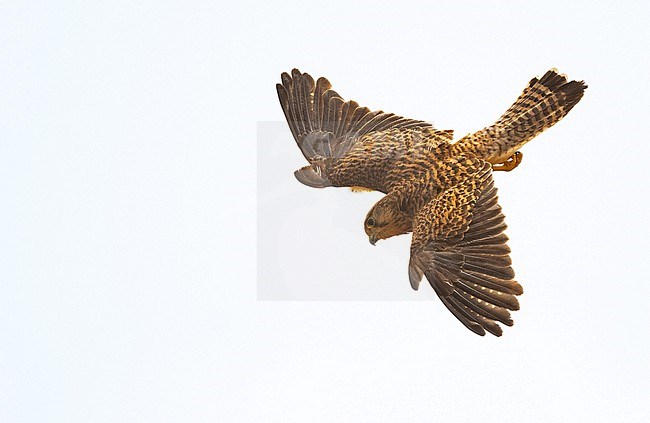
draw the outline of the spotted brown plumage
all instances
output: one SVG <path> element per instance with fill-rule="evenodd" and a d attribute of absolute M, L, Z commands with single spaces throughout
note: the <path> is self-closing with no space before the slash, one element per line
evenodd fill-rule
<path fill-rule="evenodd" d="M 293 136 L 309 164 L 295 172 L 298 181 L 312 187 L 351 187 L 355 190 L 375 190 L 387 194 L 370 209 L 364 222 L 364 229 L 373 245 L 378 240 L 413 232 L 408 270 L 411 286 L 417 290 L 422 277 L 426 278 L 443 303 L 467 328 L 480 335 L 491 334 L 499 336 L 503 333 L 497 322 L 512 326 L 510 311 L 520 309 L 516 295 L 524 293 L 521 285 L 515 281 L 505 233 L 506 226 L 492 178 L 492 170 L 511 170 L 521 162 L 520 147 L 559 121 L 578 103 L 587 87 L 582 81 L 569 81 L 555 70 L 550 70 L 540 78 L 533 78 L 513 105 L 492 125 L 452 143 L 453 131 L 435 129 L 429 123 L 369 109 L 353 101 L 344 101 L 325 78 L 315 79 L 295 69 L 290 74 L 283 73 L 277 89 L 281 105 Z"/>
<path fill-rule="evenodd" d="M 492 125 L 460 139 L 454 146 L 454 153 L 467 152 L 472 152 L 494 164 L 502 163 L 530 140 L 559 121 L 579 102 L 587 88 L 583 81 L 573 81 L 567 82 L 566 76 L 558 74 L 556 70 L 551 69 L 541 79 L 533 78 L 513 105 Z"/>
<path fill-rule="evenodd" d="M 523 293 L 522 287 L 515 281 L 509 254 L 510 250 L 506 242 L 504 217 L 499 206 L 489 164 L 483 161 L 479 167 L 468 161 L 468 168 L 474 172 L 444 191 L 420 210 L 415 219 L 409 267 L 409 276 L 412 287 L 416 290 L 424 274 L 437 294 L 452 313 L 468 328 L 478 334 L 484 335 L 486 330 L 498 337 L 502 332 L 496 321 L 512 326 L 509 310 L 518 310 L 519 306 L 516 296 Z"/>

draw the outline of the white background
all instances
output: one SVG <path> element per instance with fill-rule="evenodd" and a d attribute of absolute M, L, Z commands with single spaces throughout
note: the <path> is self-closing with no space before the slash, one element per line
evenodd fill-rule
<path fill-rule="evenodd" d="M 4 1 L 0 9 L 0 422 L 339 422 L 446 421 L 451 422 L 646 421 L 649 411 L 648 320 L 648 129 L 648 6 L 641 2 L 326 2 L 206 2 L 122 1 L 102 2 Z M 425 284 L 415 293 L 407 282 L 408 236 L 369 245 L 360 225 L 377 195 L 309 189 L 294 181 L 292 172 L 305 164 L 286 129 L 287 155 L 273 171 L 294 193 L 305 215 L 287 205 L 286 216 L 277 219 L 286 237 L 280 252 L 286 271 L 308 283 L 346 280 L 352 293 L 378 291 L 365 299 L 424 298 L 432 301 L 258 301 L 257 122 L 283 120 L 274 87 L 280 73 L 293 67 L 330 78 L 338 92 L 367 106 L 426 120 L 462 135 L 491 123 L 514 100 L 529 79 L 553 67 L 590 84 L 585 97 L 566 119 L 525 147 L 523 164 L 513 173 L 496 175 L 518 279 L 526 289 L 515 322 L 501 338 L 477 337 L 459 325 Z"/>

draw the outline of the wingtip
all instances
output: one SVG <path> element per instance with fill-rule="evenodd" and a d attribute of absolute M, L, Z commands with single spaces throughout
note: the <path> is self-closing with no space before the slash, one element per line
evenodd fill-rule
<path fill-rule="evenodd" d="M 286 87 L 290 87 L 292 84 L 292 79 L 290 75 L 286 72 L 282 72 L 284 73 L 281 73 L 281 80 L 282 84 L 286 89 Z"/>
<path fill-rule="evenodd" d="M 323 188 L 332 186 L 331 182 L 327 177 L 321 170 L 318 164 L 314 163 L 314 164 L 304 167 L 294 172 L 296 179 L 303 184 L 315 188 Z"/>
<path fill-rule="evenodd" d="M 276 89 L 279 96 L 283 96 L 282 95 L 286 96 L 287 94 L 287 92 L 285 86 L 279 83 L 276 84 Z"/>
<path fill-rule="evenodd" d="M 495 336 L 497 337 L 501 337 L 503 335 L 503 331 L 497 324 L 498 330 L 495 329 L 493 333 L 492 330 L 490 333 Z"/>
<path fill-rule="evenodd" d="M 421 268 L 416 264 L 417 259 L 413 257 L 410 259 L 408 271 L 409 275 L 409 279 L 411 286 L 414 290 L 418 290 L 420 282 L 423 277 L 423 272 Z"/>
<path fill-rule="evenodd" d="M 332 86 L 330 82 L 327 78 L 321 76 L 321 77 L 318 78 L 316 82 L 317 86 L 321 87 L 320 91 L 324 92 L 325 91 L 329 89 L 331 89 Z"/>

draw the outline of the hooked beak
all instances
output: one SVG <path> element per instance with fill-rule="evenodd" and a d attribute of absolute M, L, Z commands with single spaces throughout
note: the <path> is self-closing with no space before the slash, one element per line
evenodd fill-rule
<path fill-rule="evenodd" d="M 369 241 L 374 247 L 376 244 L 377 240 L 378 239 L 373 236 L 369 236 Z"/>

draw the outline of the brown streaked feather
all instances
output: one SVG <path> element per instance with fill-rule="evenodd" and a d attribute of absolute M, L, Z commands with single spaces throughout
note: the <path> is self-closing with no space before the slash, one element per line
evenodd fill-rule
<path fill-rule="evenodd" d="M 566 76 L 558 73 L 555 69 L 551 69 L 539 79 L 533 78 L 518 98 L 494 124 L 479 131 L 463 138 L 453 145 L 454 154 L 473 153 L 493 164 L 501 163 L 533 138 L 560 121 L 581 99 L 587 86 L 583 81 L 572 81 L 568 82 Z"/>
<path fill-rule="evenodd" d="M 508 309 L 494 304 L 494 302 L 499 302 L 490 298 L 488 301 L 483 300 L 465 291 L 464 287 L 460 285 L 454 292 L 453 296 L 472 310 L 486 318 L 503 323 L 509 326 L 514 325 Z"/>
<path fill-rule="evenodd" d="M 369 189 L 387 193 L 392 190 L 407 189 L 414 189 L 413 181 L 419 180 L 418 185 L 424 195 L 417 195 L 413 192 L 411 207 L 428 202 L 427 193 L 433 193 L 439 185 L 433 174 L 439 166 L 438 162 L 446 155 L 450 146 L 448 142 L 449 132 L 426 127 L 413 129 L 393 128 L 368 133 L 352 143 L 346 155 L 333 161 L 329 171 L 330 180 L 334 186 L 362 186 Z"/>
<path fill-rule="evenodd" d="M 320 77 L 315 83 L 310 75 L 293 68 L 291 74 L 284 72 L 281 76 L 282 83 L 276 86 L 281 105 L 292 133 L 303 153 L 309 162 L 331 157 L 341 158 L 347 153 L 356 140 L 369 133 L 388 129 L 408 127 L 412 129 L 431 127 L 429 123 L 419 120 L 409 119 L 379 111 L 372 112 L 367 108 L 361 107 L 354 101 L 345 102 L 341 96 L 332 89 L 328 80 Z"/>
<path fill-rule="evenodd" d="M 336 121 L 338 117 L 337 109 L 339 104 L 341 104 L 343 101 L 338 95 L 335 91 L 330 90 L 325 93 L 324 98 L 324 104 L 326 105 L 323 123 L 322 131 L 330 133 L 333 135 L 335 126 L 336 126 Z"/>
<path fill-rule="evenodd" d="M 315 128 L 323 128 L 324 95 L 324 92 L 331 88 L 331 84 L 329 82 L 326 78 L 321 77 L 317 80 L 315 89 L 312 98 L 313 103 L 314 101 L 314 116 Z"/>
<path fill-rule="evenodd" d="M 484 293 L 478 284 L 471 283 L 464 280 L 461 284 L 461 289 L 466 293 L 474 296 L 486 302 L 489 302 L 497 306 L 511 310 L 519 310 L 519 303 L 515 295 L 503 295 L 491 296 Z"/>
<path fill-rule="evenodd" d="M 297 100 L 295 104 L 295 114 L 300 132 L 311 132 L 311 128 L 308 122 L 308 118 L 309 112 L 307 99 L 305 98 L 304 87 L 306 78 L 304 78 L 298 84 L 294 84 L 295 96 Z M 295 81 L 297 76 L 297 71 L 295 68 L 292 72 L 292 76 Z"/>
<path fill-rule="evenodd" d="M 513 324 L 509 310 L 517 310 L 520 306 L 515 296 L 522 293 L 521 286 L 513 280 L 514 276 L 509 255 L 510 250 L 506 244 L 507 238 L 503 232 L 506 228 L 494 185 L 489 164 L 482 161 L 481 166 L 468 169 L 469 176 L 441 193 L 419 212 L 414 223 L 414 232 L 411 249 L 411 262 L 408 267 L 412 286 L 416 288 L 421 277 L 426 276 L 434 290 L 452 313 L 468 328 L 479 335 L 484 335 L 486 331 L 498 336 L 503 334 L 496 321 L 509 326 Z M 472 164 L 461 160 L 462 165 Z"/>
<path fill-rule="evenodd" d="M 519 283 L 513 280 L 503 280 L 489 276 L 485 274 L 480 274 L 464 270 L 461 271 L 462 279 L 467 282 L 472 286 L 483 291 L 491 292 L 488 290 L 515 295 L 519 295 L 523 294 L 523 289 Z"/>
<path fill-rule="evenodd" d="M 484 336 L 487 330 L 496 336 L 502 336 L 502 329 L 493 321 L 485 318 L 477 313 L 472 311 L 469 307 L 460 303 L 457 299 L 452 296 L 448 297 L 440 297 L 443 303 L 452 313 L 455 317 L 469 329 L 480 336 Z"/>

